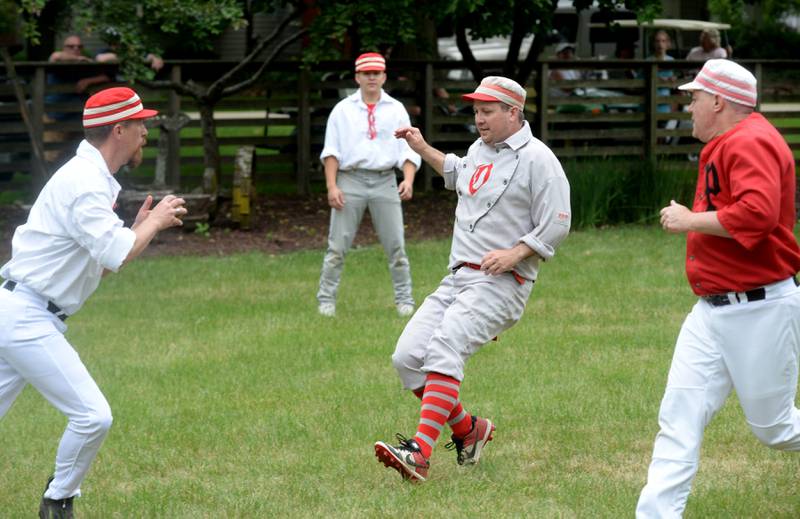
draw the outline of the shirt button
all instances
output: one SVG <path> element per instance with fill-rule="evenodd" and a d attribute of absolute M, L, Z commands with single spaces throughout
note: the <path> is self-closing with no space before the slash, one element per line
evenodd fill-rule
<path fill-rule="evenodd" d="M 518 153 L 516 156 L 515 154 L 515 159 L 518 159 L 519 158 Z"/>
<path fill-rule="evenodd" d="M 492 202 L 488 202 L 487 204 L 487 208 L 490 208 L 492 204 Z"/>
<path fill-rule="evenodd" d="M 505 180 L 504 178 L 503 183 L 505 186 L 508 182 L 508 180 L 506 179 Z"/>
<path fill-rule="evenodd" d="M 470 224 L 469 227 L 470 230 L 473 230 L 474 226 L 474 224 Z"/>
<path fill-rule="evenodd" d="M 467 167 L 466 163 L 464 163 L 462 164 L 462 168 L 466 169 L 465 168 Z"/>
<path fill-rule="evenodd" d="M 691 261 L 695 261 L 693 260 L 695 259 L 693 255 L 691 256 L 689 256 L 689 260 Z"/>
<path fill-rule="evenodd" d="M 700 287 L 701 285 L 701 283 L 700 282 L 696 282 L 695 285 L 695 287 Z"/>

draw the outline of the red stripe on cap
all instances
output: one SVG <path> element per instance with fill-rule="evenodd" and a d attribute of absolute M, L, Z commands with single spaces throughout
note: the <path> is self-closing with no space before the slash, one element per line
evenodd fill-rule
<path fill-rule="evenodd" d="M 718 74 L 713 72 L 707 68 L 704 68 L 699 75 L 705 75 L 715 81 L 729 84 L 737 88 L 748 91 L 752 91 L 755 95 L 756 89 L 755 85 L 750 84 L 733 79 L 729 77 Z"/>
<path fill-rule="evenodd" d="M 520 103 L 524 103 L 524 98 L 518 94 L 512 91 L 496 85 L 485 84 L 481 84 L 480 87 L 495 90 L 514 99 Z"/>
<path fill-rule="evenodd" d="M 119 113 L 128 111 L 134 108 L 143 106 L 141 100 L 137 102 L 129 105 L 123 106 L 113 110 L 109 110 L 90 115 L 86 115 L 83 117 L 84 121 L 90 121 L 90 120 L 102 117 L 107 117 Z"/>
<path fill-rule="evenodd" d="M 726 95 L 746 103 L 755 103 L 755 92 L 752 97 L 740 94 L 722 87 L 711 82 L 699 74 L 695 79 L 696 82 L 715 92 L 717 92 L 721 95 Z"/>

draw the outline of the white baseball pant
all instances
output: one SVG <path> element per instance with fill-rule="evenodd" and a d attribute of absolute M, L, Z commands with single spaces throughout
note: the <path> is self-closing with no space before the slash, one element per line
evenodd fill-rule
<path fill-rule="evenodd" d="M 328 248 L 323 262 L 317 298 L 320 303 L 335 303 L 345 256 L 350 249 L 363 217 L 365 209 L 369 209 L 373 225 L 386 254 L 394 288 L 396 304 L 414 304 L 409 261 L 404 248 L 404 230 L 402 209 L 394 170 L 380 172 L 376 171 L 357 170 L 359 171 L 340 171 L 337 176 L 337 185 L 344 195 L 346 205 L 341 209 L 332 209 L 328 240 Z"/>
<path fill-rule="evenodd" d="M 521 286 L 510 273 L 493 276 L 487 275 L 482 271 L 462 267 L 442 280 L 437 290 L 427 297 L 407 324 L 397 343 L 392 362 L 400 377 L 405 389 L 413 390 L 424 387 L 427 374 L 432 372 L 446 375 L 461 381 L 464 377 L 464 366 L 467 360 L 485 344 L 516 323 L 522 315 L 533 286 L 533 282 L 527 281 Z"/>
<path fill-rule="evenodd" d="M 69 421 L 58 448 L 56 456 L 54 478 L 45 494 L 47 498 L 58 500 L 80 495 L 80 487 L 112 423 L 112 416 L 108 403 L 75 351 L 63 336 L 67 326 L 47 309 L 47 300 L 22 285 L 17 285 L 13 292 L 0 287 L 0 419 L 4 416 L 26 384 L 30 383 L 55 407 L 65 415 Z"/>
<path fill-rule="evenodd" d="M 755 436 L 765 445 L 772 448 L 791 451 L 800 450 L 800 412 L 795 406 L 800 345 L 800 288 L 796 287 L 793 278 L 766 286 L 766 299 L 714 307 L 702 299 L 697 302 L 683 324 L 676 345 L 666 389 L 659 412 L 660 430 L 657 434 L 646 486 L 642 491 L 636 511 L 637 518 L 674 518 L 682 516 L 693 479 L 698 468 L 700 448 L 705 427 L 723 405 L 732 389 L 736 391 L 747 422 Z"/>

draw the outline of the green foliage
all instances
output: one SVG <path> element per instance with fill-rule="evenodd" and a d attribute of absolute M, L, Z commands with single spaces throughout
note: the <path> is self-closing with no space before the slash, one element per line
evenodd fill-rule
<path fill-rule="evenodd" d="M 319 12 L 310 29 L 311 39 L 311 47 L 306 51 L 305 59 L 309 61 L 342 58 L 345 40 L 349 38 L 355 53 L 371 51 L 385 52 L 398 43 L 411 41 L 415 36 L 415 18 L 425 3 L 412 0 L 387 0 L 379 2 L 364 2 L 360 0 L 321 0 L 316 2 Z"/>
<path fill-rule="evenodd" d="M 165 47 L 180 42 L 180 47 L 191 53 L 200 53 L 212 50 L 214 42 L 227 27 L 241 27 L 244 23 L 242 2 L 235 0 L 182 0 L 178 1 L 148 0 L 136 4 L 123 0 L 106 0 L 99 2 L 92 0 L 75 0 L 76 25 L 85 31 L 97 33 L 110 45 L 117 45 L 123 75 L 132 78 L 151 78 L 153 73 L 141 58 L 148 53 L 162 54 Z"/>
<path fill-rule="evenodd" d="M 800 34 L 793 28 L 786 25 L 782 20 L 785 15 L 800 13 L 800 0 L 710 0 L 709 9 L 716 18 L 732 25 L 729 35 L 736 58 L 755 59 L 795 59 L 800 51 Z"/>
<path fill-rule="evenodd" d="M 670 164 L 666 163 L 651 165 L 646 162 L 621 159 L 596 160 L 569 160 L 563 164 L 570 183 L 574 227 L 579 228 L 626 223 L 650 223 L 658 221 L 660 209 L 666 206 L 673 199 L 682 204 L 691 206 L 697 174 L 689 163 Z"/>

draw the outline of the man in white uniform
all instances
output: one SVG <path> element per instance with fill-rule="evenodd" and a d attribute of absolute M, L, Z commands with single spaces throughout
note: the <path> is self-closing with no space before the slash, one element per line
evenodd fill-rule
<path fill-rule="evenodd" d="M 56 454 L 55 471 L 44 492 L 39 511 L 41 518 L 72 517 L 73 498 L 80 495 L 80 487 L 113 421 L 109 405 L 76 352 L 64 337 L 66 319 L 79 310 L 98 285 L 102 276 L 109 271 L 115 272 L 140 254 L 160 230 L 181 224 L 180 217 L 186 213 L 183 199 L 169 195 L 151 210 L 153 197 L 146 198 L 131 228 L 125 228 L 113 210 L 120 188 L 113 176 L 123 165 L 137 166 L 141 161 L 147 133 L 143 120 L 158 113 L 144 108 L 138 95 L 130 88 L 118 87 L 100 91 L 87 100 L 83 115 L 85 140 L 80 143 L 75 156 L 55 173 L 43 188 L 31 209 L 27 222 L 16 229 L 12 243 L 12 259 L 0 269 L 4 281 L 0 290 L 0 418 L 6 413 L 28 382 L 69 419 Z"/>
<path fill-rule="evenodd" d="M 324 166 L 331 216 L 327 250 L 323 263 L 317 297 L 319 314 L 326 316 L 335 316 L 337 291 L 345 257 L 351 246 L 365 211 L 368 207 L 374 227 L 387 256 L 394 288 L 396 309 L 401 316 L 410 316 L 414 309 L 409 262 L 404 247 L 404 233 L 401 200 L 412 199 L 414 176 L 421 162 L 419 155 L 413 152 L 404 141 L 394 139 L 394 129 L 410 124 L 409 116 L 403 105 L 384 92 L 382 88 L 386 80 L 385 59 L 378 53 L 364 53 L 355 62 L 355 79 L 360 87 L 358 91 L 339 102 L 332 111 L 327 124 L 324 147 L 320 156 Z M 394 168 L 402 169 L 404 179 L 398 186 Z"/>
<path fill-rule="evenodd" d="M 571 218 L 568 181 L 558 160 L 542 142 L 534 138 L 523 114 L 526 92 L 518 83 L 503 77 L 485 77 L 474 93 L 462 96 L 474 103 L 475 123 L 480 135 L 464 158 L 445 154 L 427 144 L 417 128 L 402 127 L 395 134 L 405 139 L 445 180 L 446 188 L 457 191 L 458 199 L 448 274 L 434 293 L 428 296 L 409 322 L 398 341 L 392 360 L 405 389 L 411 390 L 422 401 L 419 425 L 413 440 L 398 434 L 400 445 L 392 446 L 380 441 L 375 444 L 376 457 L 385 465 L 398 471 L 406 479 L 423 482 L 427 477 L 430 454 L 446 422 L 453 430 L 452 443 L 457 452 L 457 462 L 462 465 L 477 463 L 484 447 L 496 428 L 490 420 L 470 415 L 460 403 L 460 388 L 466 361 L 483 346 L 520 319 L 538 274 L 539 263 L 552 258 L 558 245 L 568 234 Z"/>

